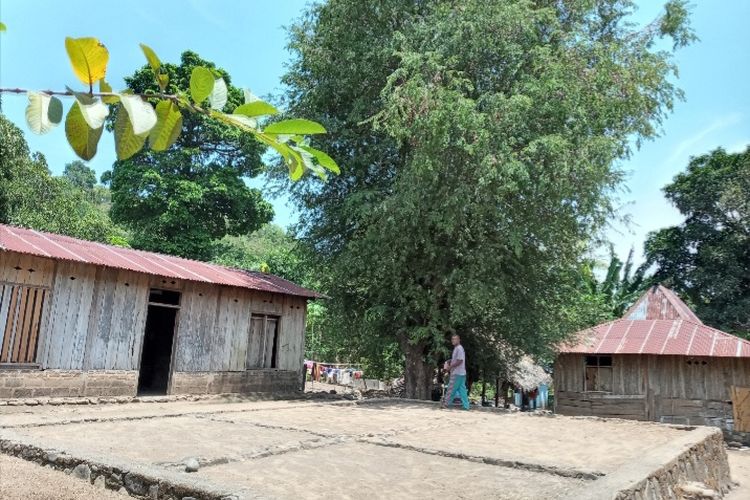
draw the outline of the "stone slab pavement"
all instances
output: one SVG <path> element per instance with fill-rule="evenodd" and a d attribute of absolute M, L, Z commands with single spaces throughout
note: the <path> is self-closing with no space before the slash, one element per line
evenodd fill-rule
<path fill-rule="evenodd" d="M 210 401 L 195 402 L 139 403 L 87 406 L 0 407 L 0 442 L 21 444 L 51 455 L 59 454 L 97 464 L 98 468 L 155 480 L 150 487 L 159 498 L 181 498 L 164 484 L 177 484 L 203 492 L 202 498 L 471 498 L 522 499 L 571 498 L 600 478 L 690 431 L 673 426 L 629 421 L 536 416 L 515 413 L 444 411 L 431 404 L 382 402 L 248 401 Z M 185 472 L 185 465 L 191 459 L 198 461 L 198 472 Z M 11 498 L 3 489 L 14 483 L 0 481 L 0 498 Z M 108 486 L 116 489 L 120 484 L 108 480 Z M 6 464 L 0 461 L 0 477 Z"/>

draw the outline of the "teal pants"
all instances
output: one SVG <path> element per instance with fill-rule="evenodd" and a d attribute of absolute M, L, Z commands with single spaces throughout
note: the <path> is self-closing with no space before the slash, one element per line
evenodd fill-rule
<path fill-rule="evenodd" d="M 449 384 L 446 393 L 446 397 L 443 403 L 443 406 L 448 407 L 452 406 L 454 399 L 458 396 L 461 400 L 463 409 L 468 411 L 470 406 L 466 386 L 466 375 L 451 375 Z"/>

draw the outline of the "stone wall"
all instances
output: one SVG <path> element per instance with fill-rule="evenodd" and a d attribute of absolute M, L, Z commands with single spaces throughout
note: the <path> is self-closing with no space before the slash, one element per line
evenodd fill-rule
<path fill-rule="evenodd" d="M 0 399 L 33 398 L 96 397 L 137 396 L 138 371 L 79 371 L 43 370 L 17 370 L 0 370 Z M 301 379 L 298 371 L 290 371 L 269 369 L 238 372 L 175 372 L 172 377 L 172 386 L 170 394 L 270 393 L 289 394 L 300 390 Z"/>
<path fill-rule="evenodd" d="M 51 370 L 17 370 L 0 370 L 0 399 L 34 397 L 34 398 L 47 397 L 124 396 L 136 396 L 138 376 L 138 371 L 73 371 Z"/>
<path fill-rule="evenodd" d="M 594 482 L 584 495 L 576 495 L 575 500 L 599 500 L 605 498 L 616 500 L 679 500 L 687 497 L 683 493 L 684 489 L 693 483 L 699 483 L 716 492 L 717 498 L 729 490 L 732 484 L 726 451 L 721 430 L 714 428 L 706 427 L 686 428 L 685 435 L 651 451 L 638 462 L 629 464 Z"/>
<path fill-rule="evenodd" d="M 268 369 L 260 369 L 238 372 L 175 372 L 172 377 L 172 394 L 190 394 L 249 393 L 292 393 L 300 390 L 301 379 L 299 373 L 295 371 Z"/>

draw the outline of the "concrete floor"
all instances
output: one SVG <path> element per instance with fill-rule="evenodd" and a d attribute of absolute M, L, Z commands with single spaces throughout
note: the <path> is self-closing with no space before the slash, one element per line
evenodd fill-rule
<path fill-rule="evenodd" d="M 239 402 L 213 401 L 81 406 L 0 407 L 0 436 L 100 463 L 111 463 L 175 481 L 192 481 L 209 490 L 228 491 L 249 498 L 464 498 L 539 499 L 574 497 L 594 479 L 610 473 L 688 432 L 677 428 L 647 423 L 577 419 L 475 411 L 443 411 L 431 405 L 375 403 L 362 404 L 298 401 Z M 15 479 L 8 480 L 8 460 L 0 462 L 0 498 L 13 498 Z M 184 473 L 184 461 L 195 457 L 202 466 L 197 473 Z M 70 494 L 59 498 L 87 498 Z"/>

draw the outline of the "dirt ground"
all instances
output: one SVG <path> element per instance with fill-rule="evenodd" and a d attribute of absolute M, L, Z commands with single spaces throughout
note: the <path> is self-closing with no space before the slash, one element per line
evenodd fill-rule
<path fill-rule="evenodd" d="M 356 405 L 348 402 L 282 401 L 212 401 L 78 406 L 0 407 L 0 436 L 102 463 L 115 463 L 140 468 L 155 475 L 165 474 L 249 497 L 278 498 L 476 498 L 523 499 L 575 497 L 593 478 L 609 473 L 688 431 L 657 424 L 550 417 L 480 411 L 443 411 L 432 405 L 378 402 Z M 39 484 L 78 481 L 64 474 L 14 460 L 0 462 L 0 498 L 109 498 L 60 489 L 58 497 L 23 496 L 27 473 Z M 193 457 L 202 465 L 197 473 L 184 473 L 184 462 Z M 36 481 L 33 474 L 51 474 L 47 479 Z"/>
<path fill-rule="evenodd" d="M 9 500 L 124 500 L 132 497 L 126 494 L 121 494 L 115 491 L 99 489 L 92 485 L 59 471 L 43 467 L 21 459 L 0 454 L 0 499 Z"/>
<path fill-rule="evenodd" d="M 731 491 L 725 498 L 725 500 L 746 500 L 750 499 L 750 450 L 733 450 L 731 449 L 727 451 L 733 480 L 739 483 L 739 486 Z"/>

